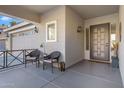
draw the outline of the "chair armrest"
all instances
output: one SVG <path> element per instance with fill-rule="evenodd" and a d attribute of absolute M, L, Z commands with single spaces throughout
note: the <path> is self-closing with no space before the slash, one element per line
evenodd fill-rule
<path fill-rule="evenodd" d="M 24 56 L 26 57 L 30 56 L 29 57 L 31 56 L 28 54 Z"/>
<path fill-rule="evenodd" d="M 44 56 L 45 61 L 46 60 L 51 58 L 50 55 L 45 55 L 47 56 Z"/>
<path fill-rule="evenodd" d="M 25 55 L 25 57 L 29 56 L 30 55 Z"/>
<path fill-rule="evenodd" d="M 47 56 L 49 55 L 47 53 L 43 53 L 44 57 Z"/>
<path fill-rule="evenodd" d="M 58 62 L 57 59 L 51 59 L 51 60 L 53 63 L 56 62 L 54 63 Z"/>

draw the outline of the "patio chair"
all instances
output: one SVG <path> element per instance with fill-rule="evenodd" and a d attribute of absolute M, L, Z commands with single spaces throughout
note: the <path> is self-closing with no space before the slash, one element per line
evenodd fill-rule
<path fill-rule="evenodd" d="M 33 65 L 33 62 L 36 62 L 36 67 L 40 67 L 39 66 L 40 61 L 39 60 L 42 54 L 44 54 L 39 50 L 37 49 L 31 52 L 25 56 L 25 68 L 27 64 L 28 61 L 28 63 L 31 62 L 32 62 Z"/>
<path fill-rule="evenodd" d="M 55 51 L 53 52 L 48 55 L 44 57 L 43 64 L 43 71 L 45 68 L 46 63 L 51 64 L 52 72 L 53 74 L 53 65 L 54 63 L 58 63 L 58 69 L 59 67 L 59 58 L 61 55 L 62 54 L 58 51 Z"/>

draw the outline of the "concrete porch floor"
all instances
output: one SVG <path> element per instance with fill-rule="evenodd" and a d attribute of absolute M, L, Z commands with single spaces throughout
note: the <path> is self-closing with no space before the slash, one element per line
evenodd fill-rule
<path fill-rule="evenodd" d="M 52 75 L 50 67 L 43 71 L 41 66 L 38 68 L 37 69 L 35 64 L 31 64 L 27 65 L 27 68 L 24 67 L 24 65 L 19 66 L 14 68 L 3 71 L 0 72 L 0 87 L 3 88 L 120 88 L 122 87 L 122 83 L 119 69 L 113 68 L 112 68 L 110 64 L 95 63 L 91 62 L 83 61 L 85 62 L 80 62 L 69 68 L 64 72 L 61 72 L 57 70 L 59 69 L 55 69 L 53 74 Z"/>

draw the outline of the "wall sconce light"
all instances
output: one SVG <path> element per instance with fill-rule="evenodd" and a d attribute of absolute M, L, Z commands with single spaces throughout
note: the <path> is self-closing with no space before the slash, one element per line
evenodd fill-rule
<path fill-rule="evenodd" d="M 35 25 L 35 30 L 34 30 L 37 34 L 38 32 L 38 30 L 36 26 Z"/>
<path fill-rule="evenodd" d="M 9 35 L 10 34 L 6 33 L 6 37 L 9 37 Z"/>
<path fill-rule="evenodd" d="M 82 32 L 82 27 L 80 26 L 77 27 L 77 32 Z"/>

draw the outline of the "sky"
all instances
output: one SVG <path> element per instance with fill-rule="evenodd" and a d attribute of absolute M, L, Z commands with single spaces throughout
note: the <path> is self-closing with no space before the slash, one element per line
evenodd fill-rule
<path fill-rule="evenodd" d="M 10 26 L 10 22 L 15 21 L 18 23 L 22 21 L 21 20 L 9 17 L 1 15 L 0 16 L 0 25 L 4 24 Z"/>

